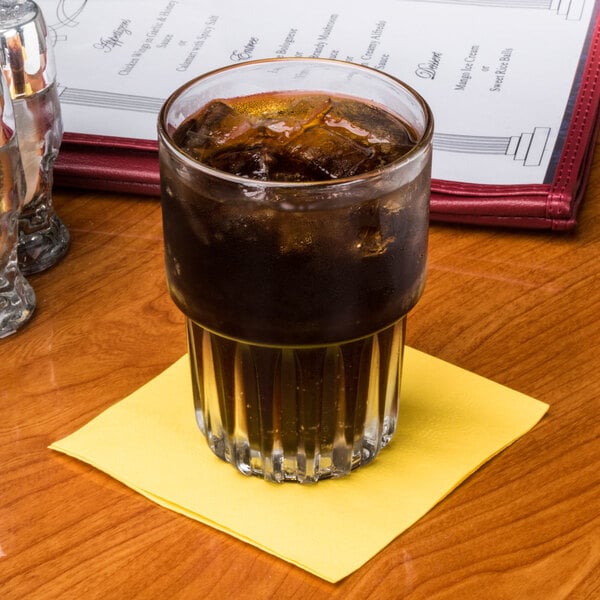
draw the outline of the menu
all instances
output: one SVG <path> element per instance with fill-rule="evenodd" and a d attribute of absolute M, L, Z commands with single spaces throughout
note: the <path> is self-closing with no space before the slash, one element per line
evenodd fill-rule
<path fill-rule="evenodd" d="M 323 2 L 286 3 L 275 0 L 258 0 L 252 4 L 239 0 L 37 0 L 47 19 L 57 63 L 59 90 L 65 128 L 66 159 L 70 158 L 69 140 L 87 141 L 91 147 L 94 139 L 115 138 L 127 150 L 126 140 L 137 140 L 130 147 L 155 149 L 157 113 L 167 96 L 182 83 L 210 69 L 259 58 L 297 56 L 331 58 L 367 65 L 399 77 L 421 93 L 431 106 L 435 117 L 433 178 L 440 183 L 438 193 L 462 198 L 486 196 L 481 187 L 492 186 L 494 198 L 504 197 L 496 186 L 530 186 L 538 197 L 555 183 L 586 73 L 598 67 L 595 45 L 597 34 L 597 4 L 592 0 L 380 0 L 368 4 L 360 0 L 327 0 Z M 586 137 L 579 144 L 589 145 L 595 131 L 595 114 L 598 102 L 595 88 L 587 93 L 593 104 L 586 121 Z M 57 170 L 69 170 L 65 161 Z M 435 213 L 435 193 L 431 203 Z"/>

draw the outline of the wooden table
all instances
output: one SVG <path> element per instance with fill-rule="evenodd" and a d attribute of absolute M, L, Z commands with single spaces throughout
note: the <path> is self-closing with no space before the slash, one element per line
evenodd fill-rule
<path fill-rule="evenodd" d="M 335 586 L 238 540 L 157 506 L 94 468 L 46 449 L 51 442 L 67 435 L 165 369 L 186 351 L 183 319 L 168 297 L 164 283 L 160 207 L 156 200 L 110 194 L 56 191 L 56 207 L 72 233 L 72 246 L 66 258 L 50 271 L 31 278 L 39 300 L 33 321 L 18 334 L 0 342 L 0 596 L 1 600 L 270 598 L 545 599 L 600 599 L 600 156 L 598 152 L 578 228 L 572 235 L 432 225 L 429 275 L 426 293 L 408 320 L 408 344 L 551 404 L 549 412 L 539 425 L 481 469 L 362 568 Z"/>

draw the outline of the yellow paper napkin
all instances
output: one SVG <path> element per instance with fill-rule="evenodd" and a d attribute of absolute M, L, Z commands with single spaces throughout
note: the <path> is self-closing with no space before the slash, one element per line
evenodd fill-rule
<path fill-rule="evenodd" d="M 212 526 L 294 564 L 332 583 L 356 570 L 423 515 L 481 465 L 533 427 L 549 408 L 546 404 L 416 350 L 406 348 L 399 425 L 394 438 L 373 463 L 341 479 L 321 481 L 315 485 L 272 484 L 255 477 L 245 477 L 213 455 L 197 427 L 194 416 L 188 360 L 186 355 L 156 378 L 67 437 L 49 446 L 97 467 L 158 504 Z"/>

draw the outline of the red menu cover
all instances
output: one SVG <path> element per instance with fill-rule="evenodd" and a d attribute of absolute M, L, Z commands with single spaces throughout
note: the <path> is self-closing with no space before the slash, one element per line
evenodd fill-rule
<path fill-rule="evenodd" d="M 368 30 L 370 58 L 378 64 L 346 57 L 397 74 L 390 49 L 385 47 L 383 33 L 391 31 L 400 8 L 410 6 L 420 18 L 445 10 L 458 21 L 470 14 L 474 19 L 468 32 L 477 43 L 467 40 L 453 56 L 440 40 L 418 50 L 424 60 L 414 59 L 410 82 L 431 103 L 436 119 L 431 207 L 431 219 L 436 221 L 568 231 L 576 226 L 578 209 L 584 195 L 597 133 L 600 98 L 600 30 L 597 6 L 589 0 L 550 0 L 534 16 L 545 27 L 539 30 L 546 35 L 557 35 L 558 39 L 534 41 L 541 57 L 540 43 L 551 43 L 554 65 L 570 47 L 567 36 L 561 51 L 561 36 L 572 23 L 578 23 L 584 36 L 571 72 L 562 64 L 564 78 L 553 83 L 553 64 L 539 77 L 540 63 L 531 67 L 533 74 L 530 82 L 524 68 L 520 87 L 510 88 L 510 82 L 517 80 L 519 48 L 499 43 L 496 63 L 486 56 L 480 37 L 498 38 L 500 27 L 495 28 L 488 9 L 468 0 L 447 1 L 382 2 L 380 19 Z M 160 192 L 156 141 L 151 136 L 141 137 L 103 133 L 100 124 L 90 134 L 85 127 L 70 131 L 68 124 L 55 169 L 56 185 L 158 196 Z M 218 22 L 226 23 L 243 4 L 233 0 L 223 14 L 212 14 L 186 59 L 179 66 L 196 63 L 196 74 L 224 63 L 218 56 L 236 43 L 230 39 L 237 31 L 244 32 L 247 25 L 236 20 L 220 42 Z M 350 25 L 357 22 L 357 3 L 331 1 L 330 7 L 322 9 L 324 26 L 319 31 L 320 47 L 346 44 Z M 145 31 L 155 32 L 152 47 L 145 36 L 148 54 L 163 45 L 173 48 L 168 26 L 175 23 L 178 9 L 182 19 L 194 9 L 183 0 L 151 16 Z M 524 126 L 519 119 L 521 112 L 535 115 L 547 100 L 552 104 L 554 85 L 569 86 L 557 134 L 543 123 Z M 500 135 L 483 135 L 478 131 L 451 130 L 456 121 L 447 114 L 445 103 L 457 98 L 453 114 L 461 128 L 469 119 L 496 127 L 494 109 L 500 96 L 507 99 L 508 115 L 498 116 Z M 542 154 L 552 155 L 541 182 L 515 176 L 507 183 L 485 179 L 519 163 L 524 174 L 539 166 Z M 92 116 L 105 102 L 98 91 L 72 90 L 67 84 L 60 95 L 63 106 L 89 103 Z M 95 46 L 110 48 L 110 54 L 121 51 L 134 24 L 123 18 L 119 27 Z M 120 74 L 143 73 L 146 51 L 143 45 L 120 61 Z M 122 93 L 108 90 L 105 96 L 127 111 L 138 106 L 141 95 Z M 463 100 L 485 76 L 486 89 L 479 93 L 490 105 L 481 104 L 481 116 L 474 113 L 478 105 Z M 517 13 L 513 4 L 495 0 L 493 18 L 513 19 Z M 442 78 L 451 59 L 456 66 L 447 69 L 446 95 L 440 95 L 432 85 Z M 60 36 L 67 19 L 53 25 L 57 40 L 59 74 L 61 62 Z M 214 55 L 200 63 L 197 54 L 215 39 Z M 463 173 L 454 178 L 455 165 L 468 165 L 473 162 L 474 177 Z M 278 8 L 273 1 L 271 11 L 281 10 L 281 23 L 295 14 L 291 7 Z M 478 15 L 488 18 L 487 31 L 475 36 Z M 477 160 L 494 160 L 481 181 Z M 531 3 L 525 3 L 518 13 L 519 19 L 532 19 Z M 299 46 L 299 30 L 287 29 L 286 41 Z M 75 30 L 84 7 L 76 17 L 69 16 L 69 27 Z M 536 76 L 544 87 L 543 96 L 537 95 Z M 284 55 L 278 52 L 265 50 L 264 55 Z M 98 0 L 88 0 L 85 10 L 94 4 Z M 250 53 L 242 59 L 262 57 Z M 187 71 L 180 82 L 192 78 Z M 156 108 L 161 98 L 151 98 Z M 250 38 L 256 46 L 261 37 Z M 391 49 L 394 34 L 388 34 Z M 54 4 L 49 0 L 42 0 L 40 4 Z M 177 87 L 175 78 L 169 89 Z M 346 29 L 341 25 L 346 16 Z"/>

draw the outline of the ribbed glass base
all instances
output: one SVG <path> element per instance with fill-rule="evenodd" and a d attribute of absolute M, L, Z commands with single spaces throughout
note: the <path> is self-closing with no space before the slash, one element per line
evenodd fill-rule
<path fill-rule="evenodd" d="M 245 474 L 260 476 L 269 481 L 315 482 L 320 479 L 347 475 L 354 469 L 371 461 L 390 440 L 396 428 L 404 338 L 405 319 L 366 338 L 320 347 L 279 347 L 257 346 L 219 336 L 202 328 L 188 319 L 187 324 L 197 421 L 213 452 Z"/>

